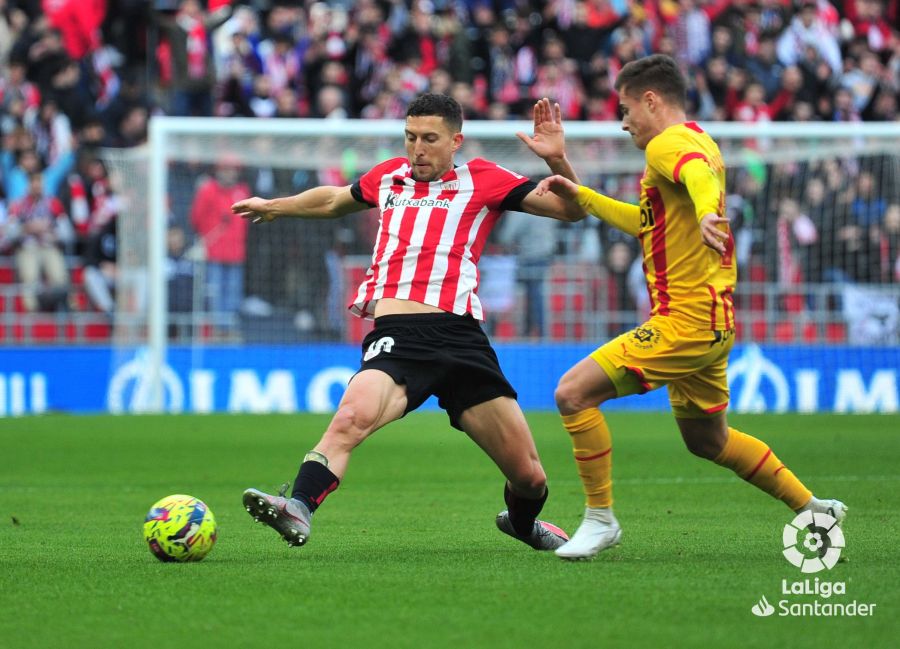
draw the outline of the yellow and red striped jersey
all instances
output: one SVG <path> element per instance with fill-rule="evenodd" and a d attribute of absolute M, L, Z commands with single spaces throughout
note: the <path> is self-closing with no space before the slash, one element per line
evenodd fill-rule
<path fill-rule="evenodd" d="M 736 279 L 733 238 L 729 236 L 724 257 L 704 244 L 699 229 L 699 215 L 685 185 L 681 183 L 680 173 L 684 164 L 697 158 L 705 161 L 718 177 L 720 189 L 718 215 L 725 216 L 725 167 L 717 143 L 693 121 L 669 127 L 652 139 L 646 148 L 646 167 L 641 183 L 639 240 L 643 249 L 644 270 L 651 302 L 651 314 L 676 317 L 701 328 L 726 330 L 734 327 L 734 312 L 733 295 Z"/>

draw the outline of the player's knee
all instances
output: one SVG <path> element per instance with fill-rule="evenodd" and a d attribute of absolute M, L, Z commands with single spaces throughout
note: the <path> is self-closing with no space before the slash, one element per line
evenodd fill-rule
<path fill-rule="evenodd" d="M 326 432 L 326 436 L 331 437 L 342 445 L 352 448 L 358 445 L 369 433 L 375 422 L 375 415 L 368 413 L 364 410 L 356 408 L 352 405 L 344 404 L 336 412 Z"/>
<path fill-rule="evenodd" d="M 538 462 L 534 462 L 530 466 L 515 477 L 515 480 L 511 480 L 514 490 L 521 495 L 530 498 L 540 498 L 544 493 L 546 489 L 546 475 L 542 467 Z"/>
<path fill-rule="evenodd" d="M 713 460 L 721 454 L 723 446 L 716 437 L 684 437 L 684 441 L 687 448 L 691 453 L 698 457 L 709 460 Z"/>
<path fill-rule="evenodd" d="M 558 384 L 554 393 L 555 402 L 560 413 L 565 415 L 577 413 L 597 405 L 588 403 L 582 392 L 576 382 L 569 380 L 563 377 Z"/>

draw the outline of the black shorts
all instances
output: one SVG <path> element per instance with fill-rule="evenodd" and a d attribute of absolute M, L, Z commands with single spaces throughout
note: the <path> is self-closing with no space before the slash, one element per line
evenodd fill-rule
<path fill-rule="evenodd" d="M 375 328 L 367 335 L 362 344 L 363 355 L 360 370 L 377 369 L 386 373 L 398 384 L 406 386 L 407 405 L 405 414 L 416 409 L 432 394 L 438 397 L 440 406 L 448 413 L 451 425 L 460 430 L 459 416 L 468 408 L 501 396 L 516 398 L 517 394 L 503 374 L 496 355 L 480 325 L 474 318 L 447 313 L 381 316 L 375 320 Z"/>

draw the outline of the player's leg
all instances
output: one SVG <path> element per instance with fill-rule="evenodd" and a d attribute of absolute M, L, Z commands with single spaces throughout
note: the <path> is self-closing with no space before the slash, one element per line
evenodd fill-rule
<path fill-rule="evenodd" d="M 495 463 L 507 479 L 504 490 L 504 499 L 508 509 L 498 515 L 497 524 L 501 530 L 539 550 L 551 550 L 558 547 L 568 539 L 565 533 L 554 525 L 536 519 L 548 496 L 545 473 L 542 466 L 527 422 L 516 400 L 507 396 L 500 396 L 467 408 L 458 417 L 458 424 L 485 452 Z"/>
<path fill-rule="evenodd" d="M 784 503 L 795 512 L 811 509 L 816 512 L 829 513 L 839 521 L 843 520 L 847 508 L 840 501 L 816 499 L 808 488 L 786 467 L 765 442 L 729 426 L 724 411 L 709 418 L 695 418 L 675 417 L 687 448 L 696 455 L 714 462 L 735 472 L 741 478 Z"/>
<path fill-rule="evenodd" d="M 555 391 L 555 400 L 564 425 L 572 440 L 575 461 L 584 488 L 587 507 L 610 507 L 612 503 L 611 464 L 611 435 L 604 418 L 598 407 L 602 403 L 617 396 L 616 386 L 605 370 L 594 357 L 590 356 L 581 360 L 562 376 Z"/>
<path fill-rule="evenodd" d="M 821 506 L 821 511 L 832 505 L 837 519 L 843 520 L 845 508 L 839 501 L 819 501 L 813 498 L 812 493 L 779 459 L 767 444 L 728 425 L 725 412 L 729 401 L 727 378 L 727 361 L 732 341 L 722 337 L 716 344 L 720 349 L 718 356 L 697 372 L 672 382 L 668 386 L 671 405 L 684 441 L 688 449 L 696 455 L 732 470 L 743 479 L 783 502 L 794 511 L 817 507 L 819 503 L 828 503 Z"/>
<path fill-rule="evenodd" d="M 619 388 L 611 376 L 615 376 L 626 394 L 641 390 L 636 375 L 627 376 L 626 371 L 617 371 L 606 359 L 596 353 L 581 360 L 562 376 L 555 392 L 555 399 L 564 426 L 572 441 L 574 458 L 585 496 L 585 508 L 583 520 L 569 542 L 555 552 L 564 559 L 586 559 L 618 543 L 621 537 L 621 530 L 612 510 L 612 446 L 610 430 L 598 405 L 619 395 Z"/>
<path fill-rule="evenodd" d="M 322 454 L 328 458 L 328 466 L 339 479 L 345 474 L 350 452 L 372 433 L 387 424 L 403 416 L 407 405 L 406 387 L 397 383 L 390 375 L 380 370 L 370 369 L 359 372 L 350 382 L 328 427 L 313 451 Z"/>
<path fill-rule="evenodd" d="M 395 382 L 391 376 L 380 370 L 370 369 L 361 371 L 353 378 L 343 396 L 336 412 L 318 444 L 305 457 L 293 485 L 290 498 L 286 498 L 286 489 L 278 496 L 273 496 L 254 489 L 245 490 L 243 501 L 246 509 L 253 516 L 277 530 L 290 545 L 303 545 L 309 536 L 311 516 L 329 493 L 335 490 L 344 474 L 352 450 L 377 429 L 403 416 L 407 405 L 406 387 Z"/>

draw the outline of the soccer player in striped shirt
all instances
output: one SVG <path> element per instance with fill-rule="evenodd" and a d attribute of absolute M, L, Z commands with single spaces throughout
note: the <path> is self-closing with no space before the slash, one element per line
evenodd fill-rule
<path fill-rule="evenodd" d="M 538 550 L 554 550 L 568 539 L 560 528 L 536 519 L 547 497 L 546 478 L 515 392 L 502 373 L 496 355 L 479 324 L 484 315 L 477 294 L 477 262 L 488 235 L 504 211 L 522 211 L 567 221 L 579 220 L 586 214 L 580 207 L 551 193 L 536 194 L 536 182 L 479 157 L 456 167 L 452 158 L 463 142 L 461 108 L 456 101 L 443 95 L 425 94 L 409 104 L 405 128 L 406 155 L 377 164 L 350 187 L 320 186 L 290 197 L 267 200 L 256 197 L 236 202 L 231 210 L 256 222 L 285 217 L 334 218 L 376 206 L 381 214 L 371 265 L 350 307 L 356 315 L 375 318 L 375 329 L 363 340 L 361 369 L 349 383 L 335 414 L 318 444 L 304 458 L 290 495 L 273 496 L 254 489 L 245 491 L 243 501 L 250 514 L 277 530 L 290 545 L 303 545 L 309 536 L 311 515 L 344 476 L 351 451 L 373 432 L 420 406 L 431 395 L 436 395 L 454 427 L 465 431 L 494 461 L 507 479 L 503 492 L 507 508 L 496 517 L 499 529 Z M 534 136 L 518 135 L 545 160 L 552 172 L 576 179 L 565 153 L 560 109 L 545 99 L 534 105 Z"/>
<path fill-rule="evenodd" d="M 733 240 L 724 214 L 725 166 L 716 142 L 695 123 L 685 119 L 686 83 L 674 59 L 657 54 L 626 64 L 615 81 L 623 114 L 622 128 L 647 155 L 639 205 L 621 203 L 558 175 L 542 180 L 537 192 L 549 191 L 574 202 L 617 228 L 639 239 L 651 305 L 650 320 L 605 344 L 564 373 L 554 395 L 565 426 L 572 439 L 576 463 L 586 497 L 585 517 L 572 539 L 554 552 L 565 559 L 586 559 L 620 541 L 621 529 L 612 511 L 611 434 L 598 406 L 607 400 L 667 386 L 671 407 L 685 444 L 691 452 L 727 468 L 796 511 L 828 512 L 841 522 L 847 510 L 841 501 L 817 499 L 763 442 L 728 426 L 725 412 L 730 398 L 725 370 L 734 339 L 735 317 L 733 299 L 736 276 Z"/>

